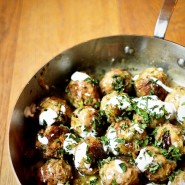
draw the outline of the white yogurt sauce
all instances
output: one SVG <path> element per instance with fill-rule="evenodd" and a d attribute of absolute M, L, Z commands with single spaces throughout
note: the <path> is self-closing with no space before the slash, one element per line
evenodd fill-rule
<path fill-rule="evenodd" d="M 142 173 L 143 172 L 146 171 L 148 166 L 152 163 L 153 159 L 154 158 L 147 153 L 146 148 L 144 148 L 140 150 L 140 152 L 135 161 L 136 165 L 139 169 Z"/>
<path fill-rule="evenodd" d="M 118 106 L 119 109 L 122 110 L 123 110 L 129 107 L 130 105 L 130 104 L 126 99 L 125 101 L 124 97 L 120 96 L 115 96 L 111 97 L 111 98 L 106 104 L 104 108 L 104 111 L 106 109 L 107 105 L 111 104 L 113 107 Z"/>
<path fill-rule="evenodd" d="M 118 159 L 117 158 L 114 162 L 115 168 L 119 173 L 123 173 L 123 171 L 121 167 L 120 168 L 120 164 L 122 164 L 124 162 Z"/>
<path fill-rule="evenodd" d="M 132 127 L 140 134 L 142 134 L 144 131 L 145 130 L 141 128 L 140 129 L 139 124 L 134 124 Z"/>
<path fill-rule="evenodd" d="M 88 78 L 90 78 L 90 76 L 85 73 L 81 72 L 76 71 L 78 72 L 73 73 L 71 77 L 71 80 L 76 81 L 83 81 Z"/>
<path fill-rule="evenodd" d="M 40 125 L 44 125 L 45 122 L 47 125 L 48 126 L 52 125 L 55 121 L 58 115 L 57 114 L 57 113 L 50 108 L 46 109 L 45 111 L 41 112 L 41 114 L 39 116 L 39 123 Z"/>
<path fill-rule="evenodd" d="M 117 138 L 116 130 L 112 127 L 111 126 L 108 130 L 107 135 L 108 140 L 109 138 L 109 145 L 107 146 L 103 146 L 105 151 L 109 150 L 110 151 L 115 155 L 118 155 L 119 154 L 117 150 L 116 151 L 118 143 L 118 142 L 115 141 Z"/>
<path fill-rule="evenodd" d="M 64 105 L 62 105 L 61 108 L 60 108 L 63 114 L 66 112 L 66 109 Z"/>
<path fill-rule="evenodd" d="M 139 77 L 139 75 L 135 75 L 132 79 L 134 81 L 136 81 Z"/>
<path fill-rule="evenodd" d="M 65 141 L 64 139 L 63 147 L 66 152 L 70 154 L 73 154 L 74 156 L 75 149 L 77 142 L 70 136 L 72 135 L 74 135 L 72 136 L 76 138 L 76 136 L 74 134 L 68 133 L 66 134 L 65 135 Z"/>
<path fill-rule="evenodd" d="M 83 124 L 81 127 L 81 133 L 78 134 L 83 138 L 85 138 L 89 136 L 97 136 L 97 134 L 98 134 L 96 130 L 92 129 L 94 130 L 88 131 L 87 131 L 85 126 Z"/>
<path fill-rule="evenodd" d="M 173 142 L 172 145 L 176 147 L 178 147 L 178 142 Z"/>
<path fill-rule="evenodd" d="M 165 90 L 168 92 L 172 92 L 173 90 L 173 89 L 167 86 L 163 83 L 161 83 L 163 82 L 154 77 L 150 77 L 149 79 L 153 80 L 156 84 L 160 86 Z"/>
<path fill-rule="evenodd" d="M 38 134 L 38 141 L 44 145 L 47 145 L 48 144 L 48 140 L 47 137 L 42 137 L 42 136 Z"/>
<path fill-rule="evenodd" d="M 166 119 L 173 120 L 171 119 L 175 119 L 176 115 L 176 109 L 173 103 L 169 102 L 164 102 L 158 99 L 159 98 L 155 95 L 150 95 L 152 96 L 145 96 L 138 98 L 134 98 L 133 101 L 137 102 L 137 107 L 147 111 L 149 113 L 153 113 L 158 114 L 163 116 L 165 113 L 164 108 L 168 114 L 166 115 Z"/>
<path fill-rule="evenodd" d="M 87 153 L 86 155 L 88 146 L 85 142 L 83 142 L 76 147 L 74 160 L 75 166 L 77 169 L 81 167 L 81 165 L 80 167 L 81 163 L 83 163 L 85 167 L 86 168 L 90 170 L 91 170 L 90 165 L 92 164 L 86 163 L 85 164 L 84 159 L 87 159 Z"/>
<path fill-rule="evenodd" d="M 164 71 L 163 68 L 160 67 L 156 69 L 159 71 Z"/>
<path fill-rule="evenodd" d="M 178 182 L 178 185 L 185 185 L 185 181 L 180 181 L 182 182 Z M 167 185 L 171 185 L 172 182 L 170 180 Z"/>
<path fill-rule="evenodd" d="M 177 111 L 177 121 L 181 122 L 185 121 L 185 96 L 183 96 L 180 100 L 179 107 Z"/>

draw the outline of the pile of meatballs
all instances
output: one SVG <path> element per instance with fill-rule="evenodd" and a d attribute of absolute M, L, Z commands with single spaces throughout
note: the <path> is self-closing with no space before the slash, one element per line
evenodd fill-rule
<path fill-rule="evenodd" d="M 77 71 L 72 74 L 69 82 L 65 90 L 65 96 L 61 97 L 51 96 L 43 98 L 36 106 L 32 115 L 37 121 L 41 129 L 37 132 L 35 145 L 45 161 L 38 169 L 39 184 L 56 185 L 88 184 L 93 185 L 99 184 L 108 185 L 166 184 L 171 185 L 185 184 L 185 169 L 183 165 L 183 160 L 185 152 L 185 87 L 176 85 L 172 87 L 169 82 L 169 78 L 162 68 L 151 67 L 146 69 L 140 73 L 134 76 L 127 70 L 120 68 L 113 68 L 107 71 L 99 81 L 83 71 Z"/>

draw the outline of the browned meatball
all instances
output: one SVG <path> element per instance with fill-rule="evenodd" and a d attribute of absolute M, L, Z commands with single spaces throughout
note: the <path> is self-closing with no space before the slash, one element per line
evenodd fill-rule
<path fill-rule="evenodd" d="M 171 92 L 167 95 L 165 100 L 166 102 L 170 102 L 174 104 L 177 110 L 179 107 L 180 101 L 183 96 L 185 96 L 185 87 L 179 86 L 178 86 L 174 88 L 172 92 Z"/>
<path fill-rule="evenodd" d="M 76 168 L 79 172 L 79 173 L 87 175 L 94 175 L 98 170 L 97 165 L 96 163 L 98 159 L 104 158 L 106 154 L 104 152 L 102 143 L 96 138 L 92 136 L 90 136 L 86 138 L 85 141 L 79 143 L 76 148 L 74 154 L 74 163 Z"/>
<path fill-rule="evenodd" d="M 67 105 L 66 101 L 60 98 L 52 96 L 53 97 L 48 97 L 43 99 L 39 105 L 40 112 L 39 117 L 39 124 L 41 125 L 45 125 L 49 126 L 56 122 L 58 122 L 66 125 L 67 124 L 70 122 L 71 115 L 72 113 L 71 108 Z"/>
<path fill-rule="evenodd" d="M 39 173 L 40 180 L 44 183 L 48 183 L 46 184 L 51 185 L 64 184 L 71 181 L 73 177 L 72 173 L 72 169 L 70 165 L 65 161 L 62 159 L 50 159 L 40 168 Z"/>
<path fill-rule="evenodd" d="M 185 87 L 178 86 L 174 88 L 173 91 L 168 94 L 165 100 L 166 102 L 170 102 L 174 104 L 177 110 L 177 120 L 184 128 L 185 126 Z"/>
<path fill-rule="evenodd" d="M 91 106 L 97 109 L 98 107 L 99 109 L 100 99 L 100 98 L 98 90 L 98 82 L 86 74 L 81 72 L 76 72 L 72 75 L 71 80 L 66 89 L 67 97 L 71 104 L 76 108 L 78 108 L 84 106 Z"/>
<path fill-rule="evenodd" d="M 125 161 L 121 159 L 114 159 L 106 163 L 101 166 L 99 173 L 102 185 L 110 185 L 114 184 L 121 185 L 134 185 L 139 184 L 139 179 L 138 175 L 139 173 L 136 167 L 131 165 Z"/>
<path fill-rule="evenodd" d="M 63 126 L 57 126 L 53 125 L 51 126 L 47 126 L 45 130 L 43 129 L 38 132 L 37 137 L 36 144 L 36 148 L 38 148 L 42 153 L 45 158 L 52 157 L 57 158 L 61 158 L 63 155 L 63 145 L 65 137 L 65 134 L 69 133 L 69 129 L 67 127 Z"/>
<path fill-rule="evenodd" d="M 126 92 L 127 93 L 131 91 L 132 83 L 131 75 L 128 71 L 121 68 L 114 68 L 112 69 L 106 73 L 100 82 L 100 87 L 102 94 L 108 94 L 115 90 L 118 91 Z"/>
<path fill-rule="evenodd" d="M 117 118 L 122 115 L 128 110 L 131 108 L 131 104 L 130 99 L 126 93 L 120 93 L 115 91 L 111 92 L 111 93 L 104 96 L 101 101 L 100 110 L 105 112 L 106 118 L 107 116 L 107 121 L 110 123 L 116 122 Z"/>
<path fill-rule="evenodd" d="M 118 155 L 123 154 L 128 156 L 132 155 L 134 158 L 139 151 L 141 147 L 147 139 L 147 135 L 145 130 L 138 124 L 133 123 L 129 120 L 123 120 L 121 121 L 110 125 L 105 136 L 108 140 L 108 141 L 106 144 L 104 141 L 104 150 L 109 152 L 109 151 L 115 155 Z"/>
<path fill-rule="evenodd" d="M 166 180 L 167 180 L 168 177 L 173 171 L 176 167 L 177 166 L 176 162 L 168 159 L 166 159 L 166 157 L 161 154 L 160 153 L 160 149 L 157 148 L 152 146 L 148 146 L 142 149 L 141 150 L 138 156 L 135 161 L 137 166 L 140 170 L 142 172 L 144 172 L 149 181 L 156 182 L 162 182 Z"/>
<path fill-rule="evenodd" d="M 154 68 L 148 68 L 141 73 L 139 74 L 138 78 L 134 81 L 134 85 L 136 93 L 138 97 L 149 95 L 157 95 L 159 99 L 164 100 L 167 94 L 167 92 L 162 86 L 158 84 L 159 81 L 163 83 L 164 85 L 168 86 L 167 75 L 163 71 L 158 68 L 152 67 Z"/>
<path fill-rule="evenodd" d="M 183 144 L 184 142 L 184 135 L 182 133 L 182 129 L 180 127 L 173 125 L 169 123 L 166 123 L 161 126 L 157 127 L 157 131 L 155 135 L 155 139 L 158 144 L 165 149 L 167 149 L 171 146 L 173 146 L 180 150 L 181 154 L 184 154 L 185 152 L 185 148 Z"/>
<path fill-rule="evenodd" d="M 185 171 L 183 171 L 179 170 L 174 173 L 174 178 L 171 179 L 168 183 L 168 185 L 184 185 L 185 183 Z"/>
<path fill-rule="evenodd" d="M 73 113 L 72 117 L 71 118 L 71 128 L 77 132 L 78 134 L 79 135 L 84 138 L 91 135 L 93 136 L 97 136 L 100 132 L 104 123 L 104 122 L 100 114 L 100 112 L 92 107 L 88 106 L 84 106 L 84 107 L 76 109 Z"/>
<path fill-rule="evenodd" d="M 134 114 L 133 119 L 135 123 L 144 124 L 148 127 L 153 128 L 154 128 L 157 126 L 166 122 L 166 120 L 171 120 L 175 119 L 176 114 L 176 110 L 174 105 L 173 104 L 168 102 L 164 102 L 158 99 L 159 98 L 155 95 L 152 95 L 148 96 L 144 96 L 139 98 L 135 98 L 131 101 L 133 101 L 133 109 L 134 109 L 136 113 Z"/>

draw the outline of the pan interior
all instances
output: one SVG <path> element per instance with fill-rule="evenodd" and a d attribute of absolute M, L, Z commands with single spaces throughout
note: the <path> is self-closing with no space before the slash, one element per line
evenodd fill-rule
<path fill-rule="evenodd" d="M 89 41 L 85 43 L 76 46 L 63 52 L 57 56 L 40 69 L 33 77 L 26 86 L 20 96 L 15 106 L 10 126 L 9 137 L 10 152 L 13 165 L 16 173 L 21 184 L 28 184 L 28 180 L 30 177 L 30 173 L 32 166 L 32 162 L 25 160 L 25 152 L 29 146 L 34 145 L 35 137 L 34 131 L 30 133 L 30 131 L 34 126 L 30 120 L 25 118 L 23 114 L 25 107 L 36 101 L 40 98 L 47 95 L 61 95 L 72 73 L 76 71 L 85 71 L 95 78 L 100 79 L 103 73 L 110 68 L 115 67 L 121 67 L 129 70 L 134 75 L 146 68 L 154 66 L 158 67 L 162 67 L 172 80 L 180 85 L 185 86 L 185 69 L 179 66 L 177 62 L 180 58 L 185 59 L 185 48 L 181 46 L 171 42 L 159 39 L 139 36 L 113 36 Z"/>

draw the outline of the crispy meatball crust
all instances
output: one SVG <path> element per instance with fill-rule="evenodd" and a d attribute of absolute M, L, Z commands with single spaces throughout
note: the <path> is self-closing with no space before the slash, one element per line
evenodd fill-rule
<path fill-rule="evenodd" d="M 180 149 L 180 151 L 183 155 L 185 152 L 185 148 L 183 144 L 184 138 L 184 136 L 182 134 L 182 129 L 180 127 L 173 125 L 169 123 L 166 123 L 161 126 L 157 127 L 157 133 L 155 135 L 155 140 L 158 142 L 162 142 L 161 144 L 163 148 L 167 149 L 172 145 Z"/>
<path fill-rule="evenodd" d="M 79 173 L 85 175 L 93 175 L 97 173 L 98 171 L 97 164 L 97 160 L 99 160 L 105 157 L 106 155 L 103 149 L 103 146 L 99 139 L 92 136 L 89 136 L 83 141 L 78 144 L 75 150 L 74 156 L 74 160 L 75 166 Z"/>
<path fill-rule="evenodd" d="M 106 157 L 106 154 L 103 148 L 103 144 L 102 143 L 98 138 L 91 136 L 90 136 L 86 138 L 85 141 L 89 146 L 89 151 L 95 159 L 102 159 Z"/>
<path fill-rule="evenodd" d="M 61 123 L 65 125 L 70 123 L 71 119 L 72 111 L 70 107 L 67 103 L 66 100 L 64 100 L 60 98 L 53 96 L 51 97 L 47 97 L 42 100 L 39 105 L 40 113 L 40 114 L 47 110 L 48 109 L 52 109 L 55 113 L 56 111 L 57 117 L 55 118 L 55 122 L 57 122 Z"/>
<path fill-rule="evenodd" d="M 111 185 L 115 183 L 115 184 L 120 185 L 134 185 L 139 184 L 139 180 L 138 173 L 139 175 L 137 168 L 134 166 L 132 166 L 128 163 L 121 159 L 114 159 L 108 163 L 104 164 L 102 168 L 101 167 L 99 173 L 101 181 L 103 185 Z"/>
<path fill-rule="evenodd" d="M 147 135 L 145 130 L 139 127 L 139 125 L 134 124 L 129 120 L 124 120 L 117 122 L 110 125 L 105 136 L 107 137 L 109 141 L 108 146 L 105 145 L 104 148 L 109 151 L 115 155 L 119 155 L 121 154 L 127 156 L 131 156 L 135 158 L 141 147 L 147 138 Z"/>
<path fill-rule="evenodd" d="M 73 129 L 73 130 L 77 132 L 77 134 L 84 138 L 90 135 L 97 136 L 100 132 L 102 128 L 103 124 L 104 126 L 104 121 L 101 116 L 99 111 L 95 109 L 92 107 L 88 106 L 84 106 L 84 107 L 79 108 L 74 111 L 71 118 L 71 126 Z"/>
<path fill-rule="evenodd" d="M 59 126 L 51 125 L 53 126 L 48 126 L 45 130 L 43 129 L 38 132 L 37 137 L 36 144 L 36 148 L 40 150 L 42 153 L 44 158 L 54 157 L 55 158 L 59 158 L 63 157 L 63 143 L 65 138 L 65 134 L 70 132 L 68 128 L 64 126 Z M 42 142 L 43 140 L 43 139 L 47 142 Z"/>
<path fill-rule="evenodd" d="M 115 90 L 118 91 L 126 92 L 127 93 L 131 91 L 132 85 L 132 81 L 130 72 L 121 68 L 114 68 L 112 69 L 106 73 L 100 82 L 100 87 L 102 94 L 108 94 Z"/>
<path fill-rule="evenodd" d="M 185 105 L 185 87 L 178 86 L 174 88 L 173 91 L 168 94 L 165 100 L 166 102 L 170 102 L 174 104 L 176 108 L 177 112 L 177 120 L 184 129 L 185 127 L 185 111 L 184 113 L 185 108 L 183 108 Z M 184 118 L 183 116 L 184 114 Z"/>
<path fill-rule="evenodd" d="M 136 113 L 133 115 L 133 119 L 135 123 L 142 124 L 146 124 L 148 127 L 153 129 L 160 125 L 165 124 L 163 123 L 167 122 L 165 118 L 166 117 L 164 117 L 157 119 L 154 117 L 148 116 L 150 115 L 146 116 L 142 116 Z"/>
<path fill-rule="evenodd" d="M 71 80 L 66 89 L 67 97 L 70 103 L 76 108 L 78 108 L 84 106 L 91 106 L 97 109 L 99 108 L 100 102 L 100 97 L 99 93 L 98 86 L 93 83 L 92 82 L 91 80 L 75 81 Z M 88 79 L 90 79 L 89 77 Z"/>
<path fill-rule="evenodd" d="M 174 181 L 170 181 L 169 185 L 181 185 L 185 184 L 185 171 L 178 171 L 175 173 L 178 173 L 174 176 L 176 177 L 172 180 Z"/>
<path fill-rule="evenodd" d="M 101 101 L 100 108 L 101 111 L 104 111 L 107 118 L 107 121 L 110 123 L 116 122 L 116 118 L 122 115 L 126 110 L 127 109 L 131 106 L 129 97 L 128 96 L 126 93 L 120 93 L 115 91 L 111 92 L 111 93 L 104 96 Z"/>
<path fill-rule="evenodd" d="M 162 71 L 157 68 L 153 67 L 154 68 L 148 68 L 141 73 L 140 73 L 138 78 L 134 81 L 134 85 L 136 93 L 137 96 L 139 97 L 149 95 L 154 95 L 158 96 L 159 99 L 164 100 L 167 94 L 167 91 L 162 87 L 156 84 L 155 80 L 151 80 L 151 76 L 152 77 L 160 81 L 164 84 L 168 86 L 167 78 L 167 74 L 166 74 Z"/>
<path fill-rule="evenodd" d="M 165 158 L 162 154 L 159 153 L 159 149 L 155 147 L 151 146 L 147 146 L 146 149 L 155 155 L 154 156 L 152 163 L 156 164 L 160 164 L 160 167 L 156 170 L 154 172 L 150 171 L 151 168 L 149 167 L 145 172 L 145 174 L 149 181 L 156 182 L 164 182 L 173 171 L 176 167 L 177 166 L 176 162 Z"/>
<path fill-rule="evenodd" d="M 179 86 L 178 86 L 174 88 L 173 91 L 168 94 L 165 99 L 166 102 L 170 102 L 174 104 L 177 110 L 179 106 L 180 100 L 184 95 L 185 97 L 185 87 Z"/>
<path fill-rule="evenodd" d="M 72 172 L 72 168 L 67 162 L 62 159 L 50 159 L 40 168 L 39 173 L 40 180 L 44 183 L 46 183 L 50 185 L 64 184 L 71 181 L 73 177 Z"/>

